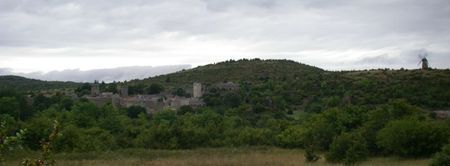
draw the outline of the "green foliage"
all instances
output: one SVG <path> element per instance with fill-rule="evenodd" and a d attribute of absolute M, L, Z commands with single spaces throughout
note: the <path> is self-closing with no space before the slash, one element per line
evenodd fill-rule
<path fill-rule="evenodd" d="M 73 89 L 79 86 L 80 84 L 81 83 L 70 82 L 48 81 L 44 81 L 33 79 L 26 78 L 18 76 L 0 76 L 0 89 L 13 89 L 21 92 L 34 91 L 44 90 L 63 89 Z"/>
<path fill-rule="evenodd" d="M 8 114 L 14 117 L 18 118 L 20 114 L 20 108 L 19 103 L 15 97 L 0 97 L 0 114 Z"/>
<path fill-rule="evenodd" d="M 237 107 L 241 104 L 241 100 L 242 101 L 240 96 L 238 96 L 240 95 L 235 93 L 229 92 L 225 94 L 223 98 L 224 98 L 223 100 L 225 105 L 232 107 Z"/>
<path fill-rule="evenodd" d="M 138 106 L 129 106 L 131 107 L 127 108 L 127 116 L 131 118 L 138 118 L 138 115 L 144 113 L 144 114 L 146 113 L 146 109 L 144 107 Z"/>
<path fill-rule="evenodd" d="M 441 152 L 435 154 L 433 157 L 431 164 L 431 166 L 446 166 L 450 165 L 450 144 L 447 144 L 447 145 L 443 147 Z"/>
<path fill-rule="evenodd" d="M 306 131 L 304 138 L 305 143 L 316 147 L 321 150 L 327 150 L 332 142 L 334 137 L 344 132 L 349 132 L 361 126 L 366 119 L 367 114 L 362 109 L 355 107 L 348 107 L 341 109 L 336 109 L 338 108 L 328 110 L 312 118 L 309 122 L 305 123 Z"/>
<path fill-rule="evenodd" d="M 155 94 L 166 91 L 178 96 L 190 97 L 186 90 L 192 88 L 192 82 L 201 82 L 204 86 L 205 93 L 202 98 L 207 105 L 200 108 L 185 106 L 176 111 L 168 109 L 149 115 L 145 114 L 145 109 L 141 107 L 117 108 L 109 104 L 99 107 L 84 98 L 74 101 L 63 93 L 46 92 L 43 94 L 55 94 L 50 97 L 36 93 L 20 93 L 9 90 L 0 90 L 0 119 L 14 125 L 7 128 L 7 135 L 13 135 L 20 127 L 29 129 L 23 144 L 33 150 L 39 149 L 41 140 L 51 133 L 51 119 L 56 119 L 61 122 L 61 135 L 55 141 L 53 148 L 59 152 L 76 152 L 105 151 L 123 148 L 182 149 L 210 147 L 267 146 L 278 146 L 286 148 L 305 148 L 305 156 L 309 162 L 319 159 L 319 153 L 325 153 L 329 161 L 350 164 L 363 160 L 367 155 L 394 154 L 405 156 L 427 156 L 437 151 L 444 144 L 448 142 L 448 132 L 449 124 L 428 117 L 421 108 L 433 110 L 438 108 L 443 109 L 450 106 L 450 73 L 446 70 L 419 71 L 415 70 L 381 70 L 332 72 L 286 60 L 275 60 L 245 59 L 203 66 L 167 75 L 121 83 L 99 84 L 101 91 L 115 92 L 118 85 L 126 84 L 129 88 L 129 94 Z M 91 85 L 87 83 L 79 85 L 75 92 L 80 96 L 89 94 Z M 230 81 L 239 84 L 239 89 L 228 90 L 215 85 Z M 27 97 L 33 97 L 33 102 Z"/>
<path fill-rule="evenodd" d="M 79 86 L 75 89 L 75 93 L 80 97 L 85 95 L 89 95 L 91 91 L 91 84 L 87 83 L 83 83 L 83 84 Z"/>
<path fill-rule="evenodd" d="M 447 143 L 450 137 L 450 127 L 448 124 L 441 122 L 425 121 L 421 121 L 414 119 L 404 119 L 402 120 L 396 120 L 389 123 L 384 129 L 380 130 L 377 136 L 377 144 L 382 147 L 387 151 L 398 155 L 405 156 L 411 156 L 415 157 L 420 156 L 428 156 L 438 151 L 441 147 Z"/>
<path fill-rule="evenodd" d="M 59 122 L 55 120 L 53 124 L 52 132 L 49 134 L 48 138 L 41 140 L 41 154 L 39 158 L 35 159 L 24 159 L 22 163 L 22 165 L 27 166 L 51 166 L 56 164 L 56 162 L 53 157 L 53 146 L 54 142 L 57 138 L 59 136 L 60 126 Z"/>
<path fill-rule="evenodd" d="M 157 94 L 163 91 L 164 89 L 164 87 L 163 86 L 159 84 L 154 83 L 150 85 L 147 90 L 146 90 L 148 94 Z"/>
<path fill-rule="evenodd" d="M 26 133 L 26 130 L 21 130 L 16 133 L 12 136 L 7 135 L 8 133 L 8 129 L 6 126 L 6 122 L 2 121 L 0 121 L 0 164 L 3 162 L 4 158 L 4 153 L 11 151 L 17 148 L 21 148 L 22 142 Z"/>
<path fill-rule="evenodd" d="M 365 160 L 366 159 L 368 155 L 368 151 L 367 146 L 363 137 L 358 133 L 342 133 L 334 139 L 326 156 L 326 160 L 333 162 L 341 162 L 348 165 Z"/>
<path fill-rule="evenodd" d="M 315 147 L 313 146 L 308 146 L 307 148 L 306 146 L 305 153 L 305 158 L 307 162 L 314 162 L 320 159 L 320 156 L 317 154 L 316 153 Z"/>
<path fill-rule="evenodd" d="M 187 113 L 194 113 L 194 109 L 190 106 L 188 105 L 184 105 L 186 106 L 181 106 L 178 111 L 177 114 L 179 115 L 183 115 Z"/>
<path fill-rule="evenodd" d="M 305 147 L 305 143 L 303 139 L 305 138 L 306 130 L 303 126 L 290 126 L 282 132 L 277 136 L 277 139 L 278 145 L 287 148 L 303 148 Z"/>
<path fill-rule="evenodd" d="M 112 150 L 116 148 L 118 146 L 116 142 L 115 137 L 106 130 L 96 127 L 92 127 L 94 128 L 82 129 L 81 128 L 76 145 L 74 148 L 74 151 L 82 152 L 95 151 L 101 151 Z"/>
<path fill-rule="evenodd" d="M 272 145 L 271 141 L 272 139 L 273 141 L 272 134 L 269 129 L 254 128 L 248 127 L 244 127 L 246 128 L 241 129 L 236 139 L 238 145 Z"/>
<path fill-rule="evenodd" d="M 177 96 L 184 97 L 188 95 L 186 91 L 187 90 L 185 90 L 182 88 L 176 88 L 176 90 L 172 92 L 172 94 Z"/>

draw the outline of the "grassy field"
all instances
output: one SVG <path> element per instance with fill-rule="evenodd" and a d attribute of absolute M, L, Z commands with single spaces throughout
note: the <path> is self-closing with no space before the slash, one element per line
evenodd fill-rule
<path fill-rule="evenodd" d="M 273 165 L 309 165 L 313 166 L 334 165 L 326 162 L 323 158 L 317 162 L 313 163 L 307 163 L 304 159 L 302 150 L 293 150 L 283 149 L 258 147 L 260 148 L 226 148 L 206 149 L 184 150 L 152 150 L 134 149 L 106 152 L 74 153 L 63 153 L 55 155 L 57 161 L 57 165 L 71 166 L 86 165 L 111 166 L 136 165 L 182 165 L 203 166 L 210 165 L 219 166 L 242 165 L 250 166 Z M 358 165 L 368 165 L 372 166 L 381 165 L 385 166 L 390 165 L 394 166 L 429 165 L 429 159 L 402 159 L 390 157 L 391 158 L 372 158 Z M 12 156 L 4 163 L 7 165 L 19 165 L 23 156 L 32 156 L 37 154 L 30 152 L 24 152 Z"/>

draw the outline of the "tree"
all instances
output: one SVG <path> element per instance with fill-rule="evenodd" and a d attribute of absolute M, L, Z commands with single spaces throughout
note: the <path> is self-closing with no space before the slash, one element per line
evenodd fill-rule
<path fill-rule="evenodd" d="M 377 136 L 377 144 L 388 152 L 403 156 L 411 156 L 415 157 L 424 156 L 428 156 L 438 151 L 443 145 L 447 143 L 450 137 L 450 127 L 446 123 L 440 122 L 425 121 L 421 121 L 414 119 L 404 119 L 390 122 L 384 129 L 380 130 Z"/>
<path fill-rule="evenodd" d="M 181 106 L 177 112 L 178 115 L 183 115 L 187 113 L 193 113 L 194 111 L 194 110 L 191 106 L 187 105 L 183 106 Z"/>
<path fill-rule="evenodd" d="M 22 163 L 22 165 L 27 166 L 49 166 L 57 164 L 53 157 L 53 146 L 58 136 L 59 136 L 60 126 L 59 122 L 55 120 L 53 124 L 52 132 L 50 133 L 48 137 L 41 140 L 41 154 L 39 158 L 35 159 L 25 159 Z"/>
<path fill-rule="evenodd" d="M 172 93 L 172 94 L 177 96 L 184 97 L 187 95 L 186 91 L 182 88 L 178 88 L 173 92 Z"/>
<path fill-rule="evenodd" d="M 224 102 L 224 104 L 230 107 L 238 107 L 241 103 L 241 96 L 239 94 L 231 92 L 229 92 L 225 94 L 223 98 Z"/>
<path fill-rule="evenodd" d="M 288 148 L 300 148 L 304 147 L 305 144 L 303 138 L 306 136 L 304 136 L 306 129 L 302 126 L 290 126 L 282 132 L 277 136 L 277 141 L 280 146 Z"/>
<path fill-rule="evenodd" d="M 431 166 L 446 166 L 450 165 L 450 144 L 448 144 L 442 148 L 442 151 L 434 155 L 433 160 L 432 158 Z"/>
<path fill-rule="evenodd" d="M 367 146 L 365 142 L 365 139 L 358 133 L 342 133 L 342 134 L 335 138 L 330 146 L 330 148 L 327 154 L 326 155 L 327 160 L 333 162 L 342 162 L 348 165 L 356 163 L 366 159 L 368 155 L 368 151 Z"/>
<path fill-rule="evenodd" d="M 91 89 L 91 85 L 89 83 L 85 83 L 75 89 L 75 92 L 79 97 L 90 94 Z"/>
<path fill-rule="evenodd" d="M 139 117 L 137 116 L 142 113 L 146 114 L 144 113 L 146 113 L 146 109 L 144 107 L 140 106 L 129 106 L 131 107 L 127 108 L 127 116 L 134 119 Z"/>
<path fill-rule="evenodd" d="M 157 94 L 163 91 L 164 89 L 164 87 L 163 86 L 159 84 L 154 83 L 150 85 L 151 86 L 147 88 L 147 93 L 150 94 Z"/>
<path fill-rule="evenodd" d="M 20 112 L 20 107 L 19 103 L 15 97 L 0 97 L 0 114 L 8 114 L 16 118 L 16 119 L 19 118 Z"/>
<path fill-rule="evenodd" d="M 17 148 L 20 148 L 25 134 L 26 134 L 26 130 L 21 130 L 14 135 L 12 136 L 7 135 L 7 133 L 6 122 L 2 121 L 0 121 L 0 165 L 2 164 L 4 157 L 3 159 L 3 154 L 9 151 L 13 150 Z"/>
<path fill-rule="evenodd" d="M 53 104 L 52 100 L 48 97 L 45 96 L 41 94 L 37 95 L 37 96 L 33 98 L 33 106 L 36 110 L 40 111 L 44 110 L 48 108 Z"/>

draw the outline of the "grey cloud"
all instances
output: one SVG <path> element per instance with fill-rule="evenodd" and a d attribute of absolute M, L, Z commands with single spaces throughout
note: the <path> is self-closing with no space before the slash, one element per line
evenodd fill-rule
<path fill-rule="evenodd" d="M 380 68 L 420 68 L 419 64 L 422 58 L 418 57 L 426 51 L 428 55 L 427 58 L 430 64 L 430 67 L 435 68 L 449 68 L 447 62 L 450 62 L 450 52 L 437 52 L 429 51 L 425 49 L 416 49 L 404 51 L 399 54 L 394 56 L 392 55 L 386 54 L 374 56 L 366 57 L 363 58 L 354 62 L 354 64 L 358 64 L 362 66 L 366 66 L 369 65 Z"/>
<path fill-rule="evenodd" d="M 397 53 L 420 48 L 427 48 L 436 54 L 435 58 L 439 63 L 449 58 L 450 49 L 448 45 L 450 41 L 450 0 L 332 0 L 285 0 L 281 1 L 271 0 L 195 0 L 189 1 L 131 0 L 127 1 L 117 0 L 35 0 L 31 1 L 19 0 L 1 0 L 0 8 L 0 58 L 16 56 L 1 52 L 3 47 L 32 48 L 88 48 L 92 50 L 109 48 L 135 52 L 135 42 L 146 41 L 144 51 L 177 51 L 178 45 L 159 45 L 163 40 L 184 41 L 186 45 L 196 41 L 205 43 L 219 41 L 239 48 L 245 51 L 239 53 L 257 56 L 265 53 L 283 55 L 282 52 L 295 52 L 312 50 L 337 51 L 345 52 L 349 50 L 385 50 L 378 59 L 373 55 L 360 55 L 351 61 L 350 66 L 371 63 L 390 65 L 396 59 L 404 59 L 404 56 Z M 316 61 L 314 65 L 319 67 L 333 65 L 326 61 L 326 56 L 324 62 Z M 200 59 L 208 59 L 211 54 L 200 55 L 203 50 L 194 50 L 199 52 Z M 160 37 L 167 33 L 176 34 L 169 37 Z M 178 59 L 189 59 L 180 54 Z M 90 53 L 79 54 L 80 58 Z M 449 67 L 449 64 L 440 66 Z M 59 57 L 65 55 L 53 55 Z"/>
<path fill-rule="evenodd" d="M 96 80 L 108 82 L 117 81 L 122 81 L 136 79 L 141 79 L 153 76 L 159 75 L 166 74 L 190 68 L 190 65 L 175 65 L 173 66 L 159 66 L 155 67 L 147 66 L 142 66 L 122 67 L 106 69 L 99 69 L 83 71 L 78 69 L 70 69 L 59 71 L 52 71 L 45 73 L 41 72 L 23 73 L 18 73 L 14 72 L 10 69 L 6 68 L 0 68 L 0 75 L 17 75 L 37 79 L 53 81 L 63 81 L 86 82 L 92 82 Z"/>

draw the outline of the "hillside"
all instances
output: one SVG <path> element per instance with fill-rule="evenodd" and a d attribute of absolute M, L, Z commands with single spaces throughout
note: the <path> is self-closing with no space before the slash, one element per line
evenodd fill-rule
<path fill-rule="evenodd" d="M 178 88 L 183 88 L 190 92 L 193 82 L 201 82 L 207 87 L 216 83 L 231 81 L 245 86 L 239 93 L 239 97 L 245 99 L 247 103 L 273 103 L 280 100 L 283 109 L 305 109 L 313 112 L 336 106 L 348 104 L 372 106 L 385 103 L 397 99 L 405 99 L 410 103 L 425 108 L 437 109 L 450 107 L 450 70 L 433 69 L 429 70 L 395 70 L 385 69 L 354 71 L 326 71 L 319 68 L 287 60 L 264 60 L 254 59 L 248 60 L 228 61 L 199 67 L 170 74 L 153 77 L 142 80 L 133 80 L 127 83 L 132 88 L 145 88 L 154 83 L 164 86 L 166 91 L 171 92 Z M 216 94 L 215 100 L 224 99 L 223 94 Z M 206 96 L 205 100 L 211 99 Z"/>
<path fill-rule="evenodd" d="M 19 91 L 32 91 L 41 90 L 62 89 L 72 89 L 77 87 L 81 85 L 80 83 L 70 82 L 51 81 L 47 81 L 32 79 L 27 78 L 18 76 L 13 76 L 9 75 L 7 76 L 0 76 L 0 89 L 13 89 Z"/>
<path fill-rule="evenodd" d="M 62 134 L 50 134 L 60 137 L 53 143 L 55 152 L 67 154 L 76 153 L 91 158 L 101 152 L 122 151 L 132 155 L 141 154 L 140 148 L 151 149 L 199 149 L 213 147 L 246 147 L 257 146 L 296 149 L 305 149 L 306 160 L 318 155 L 325 156 L 326 161 L 335 163 L 360 162 L 372 157 L 387 156 L 400 156 L 410 158 L 430 157 L 444 147 L 449 147 L 450 131 L 449 118 L 430 111 L 450 109 L 450 70 L 391 70 L 387 69 L 373 70 L 332 72 L 286 60 L 261 60 L 255 59 L 223 62 L 147 79 L 127 82 L 130 95 L 143 94 L 157 94 L 158 102 L 175 101 L 179 98 L 168 95 L 170 93 L 180 96 L 191 97 L 192 82 L 202 82 L 205 88 L 202 98 L 206 106 L 200 105 L 186 104 L 179 107 L 167 107 L 162 110 L 150 113 L 139 103 L 131 106 L 115 107 L 111 104 L 98 105 L 87 98 L 75 99 L 62 95 L 34 95 L 32 105 L 28 104 L 26 94 L 7 91 L 0 94 L 0 117 L 11 124 L 10 133 L 23 128 L 27 128 L 27 136 L 23 141 L 27 149 L 37 150 L 49 132 L 54 118 L 62 123 L 60 130 L 55 127 L 53 131 Z M 10 76 L 7 80 L 13 80 L 7 85 L 17 88 L 57 88 L 70 83 L 53 83 Z M 116 91 L 123 83 L 98 84 L 100 91 L 109 92 Z M 232 81 L 239 84 L 239 88 L 221 88 L 212 84 L 225 81 Z M 91 84 L 85 83 L 74 91 L 80 96 L 90 93 Z M 126 99 L 144 99 L 149 96 L 134 96 Z M 100 95 L 99 99 L 109 99 Z"/>
<path fill-rule="evenodd" d="M 163 84 L 167 87 L 179 87 L 177 86 L 187 87 L 192 86 L 192 82 L 200 82 L 204 84 L 211 84 L 230 81 L 233 82 L 262 82 L 269 79 L 279 80 L 294 79 L 298 79 L 302 80 L 311 77 L 315 77 L 319 74 L 325 72 L 325 71 L 319 68 L 288 60 L 266 60 L 254 59 L 250 60 L 245 59 L 241 60 L 231 60 L 197 67 L 192 69 L 180 71 L 175 73 L 153 77 L 141 80 L 133 80 L 129 82 L 130 85 L 157 83 Z"/>
<path fill-rule="evenodd" d="M 188 95 L 192 92 L 192 82 L 200 82 L 207 88 L 204 100 L 210 105 L 224 105 L 226 92 L 211 92 L 211 85 L 229 81 L 240 84 L 241 88 L 235 95 L 240 99 L 239 103 L 262 106 L 269 110 L 279 109 L 286 110 L 304 110 L 316 112 L 333 107 L 351 104 L 355 105 L 374 106 L 398 99 L 404 99 L 414 105 L 429 109 L 448 109 L 450 105 L 450 70 L 433 69 L 429 70 L 393 70 L 385 69 L 354 71 L 326 71 L 322 69 L 288 60 L 277 60 L 243 59 L 238 61 L 233 60 L 202 66 L 187 70 L 180 71 L 175 73 L 126 82 L 132 94 L 148 93 L 151 84 L 161 85 L 166 93 L 173 93 L 179 89 L 184 89 Z M 82 87 L 77 90 L 89 94 L 90 86 L 81 87 L 81 83 L 67 82 L 43 81 L 14 76 L 0 76 L 0 88 L 11 88 L 22 91 L 37 90 L 43 90 Z M 99 86 L 102 91 L 116 92 L 118 84 L 113 83 Z"/>

